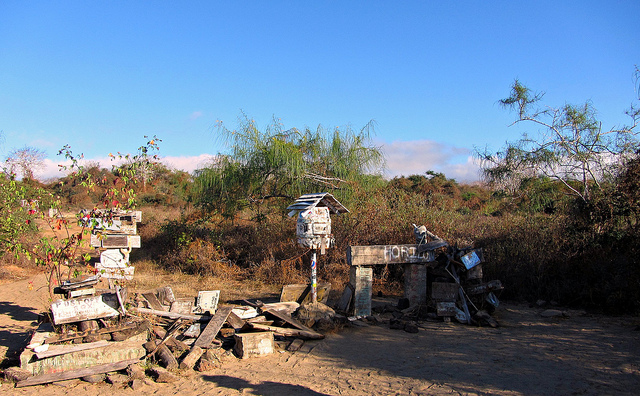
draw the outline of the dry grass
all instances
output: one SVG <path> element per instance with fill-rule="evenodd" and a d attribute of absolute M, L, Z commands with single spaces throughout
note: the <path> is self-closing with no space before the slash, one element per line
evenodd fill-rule
<path fill-rule="evenodd" d="M 265 283 L 253 280 L 238 280 L 228 279 L 212 276 L 201 276 L 176 272 L 170 272 L 161 268 L 149 261 L 131 262 L 136 267 L 134 280 L 128 283 L 135 291 L 146 291 L 169 285 L 178 297 L 195 297 L 200 290 L 221 290 L 221 301 L 229 301 L 259 298 L 271 298 L 279 296 L 282 285 Z"/>

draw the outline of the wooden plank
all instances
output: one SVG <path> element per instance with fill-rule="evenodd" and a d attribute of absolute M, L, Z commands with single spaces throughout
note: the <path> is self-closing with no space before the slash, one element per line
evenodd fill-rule
<path fill-rule="evenodd" d="M 16 388 L 37 385 L 54 382 L 78 378 L 91 375 L 107 373 L 107 372 L 118 371 L 124 369 L 130 365 L 139 362 L 139 359 L 131 359 L 123 361 L 99 365 L 87 368 L 66 371 L 55 373 L 36 376 L 31 377 L 16 384 Z"/>
<path fill-rule="evenodd" d="M 77 322 L 94 319 L 117 316 L 119 315 L 118 306 L 118 299 L 114 292 L 107 294 L 103 294 L 98 296 L 86 297 L 64 300 L 59 300 L 52 303 L 51 308 L 54 324 L 61 324 Z"/>
<path fill-rule="evenodd" d="M 157 310 L 142 308 L 132 307 L 128 310 L 131 312 L 136 312 L 142 314 L 150 314 L 173 319 L 181 319 L 192 320 L 202 322 L 208 322 L 211 318 L 211 316 L 193 315 L 189 315 Z"/>
<path fill-rule="evenodd" d="M 182 369 L 193 369 L 193 368 L 204 352 L 202 348 L 198 346 L 194 346 L 181 362 L 179 366 Z"/>
<path fill-rule="evenodd" d="M 55 356 L 64 355 L 64 354 L 93 349 L 105 346 L 109 344 L 109 342 L 105 340 L 100 340 L 100 341 L 88 343 L 81 344 L 63 345 L 59 345 L 43 344 L 46 345 L 50 345 L 45 351 L 39 352 L 35 352 L 38 359 L 42 359 Z"/>
<path fill-rule="evenodd" d="M 232 327 L 237 330 L 242 328 L 245 324 L 245 323 L 246 322 L 233 312 L 230 312 L 227 318 L 227 323 Z"/>
<path fill-rule="evenodd" d="M 290 301 L 288 302 L 284 302 L 270 303 L 264 304 L 261 308 L 261 312 L 271 311 L 275 311 L 284 312 L 290 315 L 300 308 L 300 304 L 294 301 Z"/>
<path fill-rule="evenodd" d="M 90 296 L 95 295 L 96 288 L 87 288 L 85 289 L 80 289 L 70 290 L 67 294 L 67 298 L 75 298 L 85 296 Z"/>
<path fill-rule="evenodd" d="M 415 244 L 411 245 L 383 245 L 361 246 L 349 246 L 347 249 L 347 263 L 352 266 L 373 265 L 396 264 L 412 263 L 415 264 L 425 264 L 434 262 L 435 258 L 435 254 L 433 250 L 428 250 L 423 252 L 419 252 L 418 245 Z"/>
<path fill-rule="evenodd" d="M 458 292 L 459 286 L 457 283 L 445 282 L 431 282 L 431 297 L 433 301 L 440 302 L 455 302 Z"/>
<path fill-rule="evenodd" d="M 290 316 L 289 314 L 279 311 L 271 309 L 262 312 L 271 315 L 301 330 L 312 332 L 316 333 L 313 329 L 309 328 Z"/>
<path fill-rule="evenodd" d="M 208 348 L 211 343 L 217 334 L 222 326 L 226 321 L 233 307 L 229 306 L 218 308 L 217 312 L 211 319 L 204 330 L 202 331 L 200 335 L 196 340 L 193 346 L 198 346 L 202 348 Z"/>
<path fill-rule="evenodd" d="M 344 290 L 340 299 L 337 305 L 337 309 L 342 312 L 348 312 L 349 310 L 354 292 L 353 286 L 350 284 L 346 284 Z"/>
<path fill-rule="evenodd" d="M 297 329 L 285 328 L 254 323 L 251 323 L 250 326 L 255 329 L 259 330 L 270 331 L 277 335 L 284 336 L 299 337 L 309 339 L 323 339 L 324 335 L 321 334 L 314 331 L 311 332 L 303 330 Z"/>
<path fill-rule="evenodd" d="M 288 285 L 284 285 L 281 292 L 280 301 L 283 302 L 295 301 L 302 305 L 302 304 L 311 302 L 310 285 L 306 284 L 290 284 Z M 326 304 L 331 288 L 331 284 L 326 282 L 318 283 L 317 288 L 317 300 Z"/>
<path fill-rule="evenodd" d="M 166 311 L 156 296 L 154 292 L 149 292 L 147 293 L 142 293 L 143 298 L 148 302 L 151 309 L 162 311 Z"/>
<path fill-rule="evenodd" d="M 287 347 L 287 351 L 291 352 L 295 352 L 299 350 L 302 346 L 304 344 L 304 340 L 297 338 L 291 342 Z"/>
<path fill-rule="evenodd" d="M 95 285 L 99 282 L 99 276 L 95 275 L 88 278 L 79 281 L 73 282 L 67 281 L 63 281 L 60 287 L 63 291 L 69 291 L 84 288 Z"/>

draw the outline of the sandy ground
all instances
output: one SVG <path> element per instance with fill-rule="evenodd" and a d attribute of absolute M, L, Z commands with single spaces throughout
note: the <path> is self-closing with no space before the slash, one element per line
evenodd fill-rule
<path fill-rule="evenodd" d="M 8 382 L 0 386 L 1 394 L 36 395 L 64 395 L 69 393 L 95 395 L 136 394 L 175 395 L 338 395 L 429 395 L 452 394 L 539 395 L 615 395 L 640 393 L 640 321 L 633 317 L 608 317 L 569 311 L 566 318 L 544 318 L 540 316 L 541 309 L 533 309 L 526 306 L 503 303 L 495 316 L 502 325 L 498 328 L 481 328 L 442 322 L 422 322 L 419 333 L 413 334 L 379 325 L 346 328 L 328 335 L 324 341 L 308 341 L 297 353 L 279 352 L 269 356 L 242 360 L 231 357 L 223 359 L 221 367 L 207 373 L 192 373 L 173 384 L 157 384 L 149 380 L 138 390 L 103 383 L 93 385 L 77 379 L 63 383 L 16 389 Z M 43 282 L 41 276 L 0 285 L 0 355 L 11 358 L 23 348 L 37 315 L 47 304 L 46 291 L 38 288 Z M 29 291 L 29 281 L 36 287 Z"/>

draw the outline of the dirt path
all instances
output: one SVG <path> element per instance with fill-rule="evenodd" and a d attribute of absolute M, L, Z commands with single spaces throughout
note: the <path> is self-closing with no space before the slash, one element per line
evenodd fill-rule
<path fill-rule="evenodd" d="M 438 322 L 423 322 L 417 335 L 389 329 L 387 325 L 348 328 L 327 336 L 325 340 L 308 342 L 296 353 L 282 352 L 266 357 L 241 360 L 231 357 L 224 359 L 221 367 L 210 372 L 193 374 L 173 384 L 157 384 L 149 381 L 136 391 L 102 383 L 93 385 L 79 381 L 71 381 L 64 384 L 15 389 L 11 384 L 2 384 L 0 393 L 25 395 L 78 393 L 94 395 L 133 394 L 179 395 L 186 396 L 205 394 L 212 395 L 428 395 L 455 394 L 540 395 L 633 395 L 640 393 L 640 331 L 636 331 L 638 318 L 614 318 L 570 312 L 567 318 L 542 318 L 538 310 L 519 305 L 503 304 L 496 315 L 502 326 L 496 329 L 474 327 Z M 38 293 L 30 294 L 27 280 L 0 286 L 0 346 L 3 352 L 15 352 L 20 341 L 24 347 L 25 334 L 39 310 Z"/>
<path fill-rule="evenodd" d="M 0 283 L 0 365 L 3 367 L 15 360 L 26 344 L 30 336 L 29 332 L 34 329 L 39 313 L 44 312 L 45 308 L 49 306 L 48 295 L 44 274 L 38 274 L 19 281 Z"/>

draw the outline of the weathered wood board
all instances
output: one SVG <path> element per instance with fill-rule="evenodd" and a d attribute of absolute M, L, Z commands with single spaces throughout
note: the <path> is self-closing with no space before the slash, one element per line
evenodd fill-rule
<path fill-rule="evenodd" d="M 245 321 L 239 317 L 236 313 L 232 311 L 228 316 L 227 319 L 227 323 L 237 330 L 241 329 L 245 324 Z"/>
<path fill-rule="evenodd" d="M 456 283 L 442 282 L 431 282 L 431 297 L 433 301 L 440 302 L 455 302 L 458 292 L 460 286 Z"/>
<path fill-rule="evenodd" d="M 90 243 L 92 247 L 103 248 L 141 248 L 141 239 L 139 235 L 111 234 L 106 235 L 104 234 L 92 234 Z"/>
<path fill-rule="evenodd" d="M 36 385 L 65 380 L 78 378 L 90 375 L 100 374 L 109 372 L 122 370 L 132 364 L 138 363 L 139 359 L 130 359 L 113 363 L 108 363 L 86 368 L 77 369 L 54 373 L 40 375 L 32 377 L 17 383 L 16 388 Z"/>
<path fill-rule="evenodd" d="M 56 345 L 46 344 L 46 350 L 42 351 L 34 350 L 38 359 L 42 359 L 55 356 L 62 355 L 79 351 L 92 349 L 107 346 L 110 342 L 103 340 L 94 342 L 78 344 L 66 345 Z"/>
<path fill-rule="evenodd" d="M 372 292 L 373 270 L 371 267 L 355 266 L 350 268 L 350 283 L 353 287 L 354 291 L 353 302 L 353 316 L 367 316 L 371 315 L 371 300 Z"/>
<path fill-rule="evenodd" d="M 164 307 L 161 305 L 158 299 L 155 294 L 156 293 L 150 292 L 148 293 L 142 293 L 142 295 L 148 303 L 150 308 L 155 310 L 164 311 L 165 311 Z"/>
<path fill-rule="evenodd" d="M 194 303 L 194 298 L 179 298 L 174 301 L 171 304 L 169 312 L 183 314 L 187 315 L 192 314 L 193 307 Z"/>
<path fill-rule="evenodd" d="M 337 305 L 337 309 L 342 312 L 348 312 L 350 307 L 354 292 L 353 286 L 350 284 L 346 284 L 341 297 Z"/>
<path fill-rule="evenodd" d="M 310 303 L 312 298 L 310 291 L 310 286 L 307 284 L 291 284 L 283 286 L 280 297 L 280 301 L 283 302 L 295 301 L 301 304 Z M 325 304 L 327 303 L 331 287 L 331 283 L 317 283 L 317 300 Z"/>
<path fill-rule="evenodd" d="M 361 246 L 349 246 L 347 249 L 347 260 L 348 264 L 353 266 L 372 265 L 397 264 L 402 263 L 426 264 L 435 261 L 435 255 L 432 250 L 418 253 L 418 245 L 383 245 Z"/>
<path fill-rule="evenodd" d="M 95 365 L 111 363 L 131 359 L 139 359 L 145 356 L 145 350 L 142 346 L 147 337 L 147 333 L 141 333 L 131 337 L 124 341 L 114 342 L 110 342 L 106 345 L 91 349 L 76 351 L 60 355 L 39 359 L 32 350 L 26 349 L 20 356 L 20 367 L 36 375 L 55 373 L 83 368 L 91 367 Z"/>
<path fill-rule="evenodd" d="M 420 264 L 404 264 L 404 297 L 408 299 L 411 305 L 415 305 L 426 304 L 427 300 L 427 266 Z"/>
<path fill-rule="evenodd" d="M 275 335 L 294 337 L 299 337 L 309 339 L 323 339 L 324 335 L 320 333 L 313 331 L 309 331 L 298 329 L 286 328 L 268 325 L 257 323 L 248 323 L 251 327 L 257 330 L 261 330 L 274 332 Z"/>
<path fill-rule="evenodd" d="M 261 332 L 237 334 L 234 336 L 236 341 L 235 348 L 234 348 L 237 355 L 241 358 L 245 358 L 268 355 L 273 353 L 275 348 L 274 338 L 272 332 L 266 331 L 268 332 Z"/>
<path fill-rule="evenodd" d="M 118 309 L 119 305 L 117 297 L 115 293 L 109 293 L 97 296 L 76 298 L 67 300 L 59 300 L 52 303 L 51 308 L 53 316 L 54 324 L 60 324 L 77 322 L 94 319 L 117 316 L 119 313 Z"/>
<path fill-rule="evenodd" d="M 95 288 L 84 288 L 86 289 L 81 289 L 71 290 L 67 293 L 67 297 L 69 298 L 73 298 L 90 295 L 94 295 L 96 290 Z"/>
<path fill-rule="evenodd" d="M 194 315 L 188 315 L 171 312 L 148 309 L 144 308 L 130 307 L 129 310 L 131 312 L 136 312 L 140 314 L 148 314 L 175 319 L 181 319 L 192 320 L 202 322 L 208 322 L 212 316 Z"/>
<path fill-rule="evenodd" d="M 228 316 L 232 309 L 231 305 L 225 307 L 221 307 L 217 310 L 216 314 L 212 317 L 207 326 L 201 333 L 194 343 L 193 347 L 198 346 L 202 348 L 208 348 L 222 326 L 226 321 Z"/>
<path fill-rule="evenodd" d="M 268 310 L 264 311 L 265 314 L 269 314 L 274 316 L 279 319 L 299 329 L 304 330 L 310 332 L 315 332 L 314 330 L 306 326 L 295 319 L 288 314 L 277 310 Z M 321 335 L 320 333 L 317 334 Z"/>

